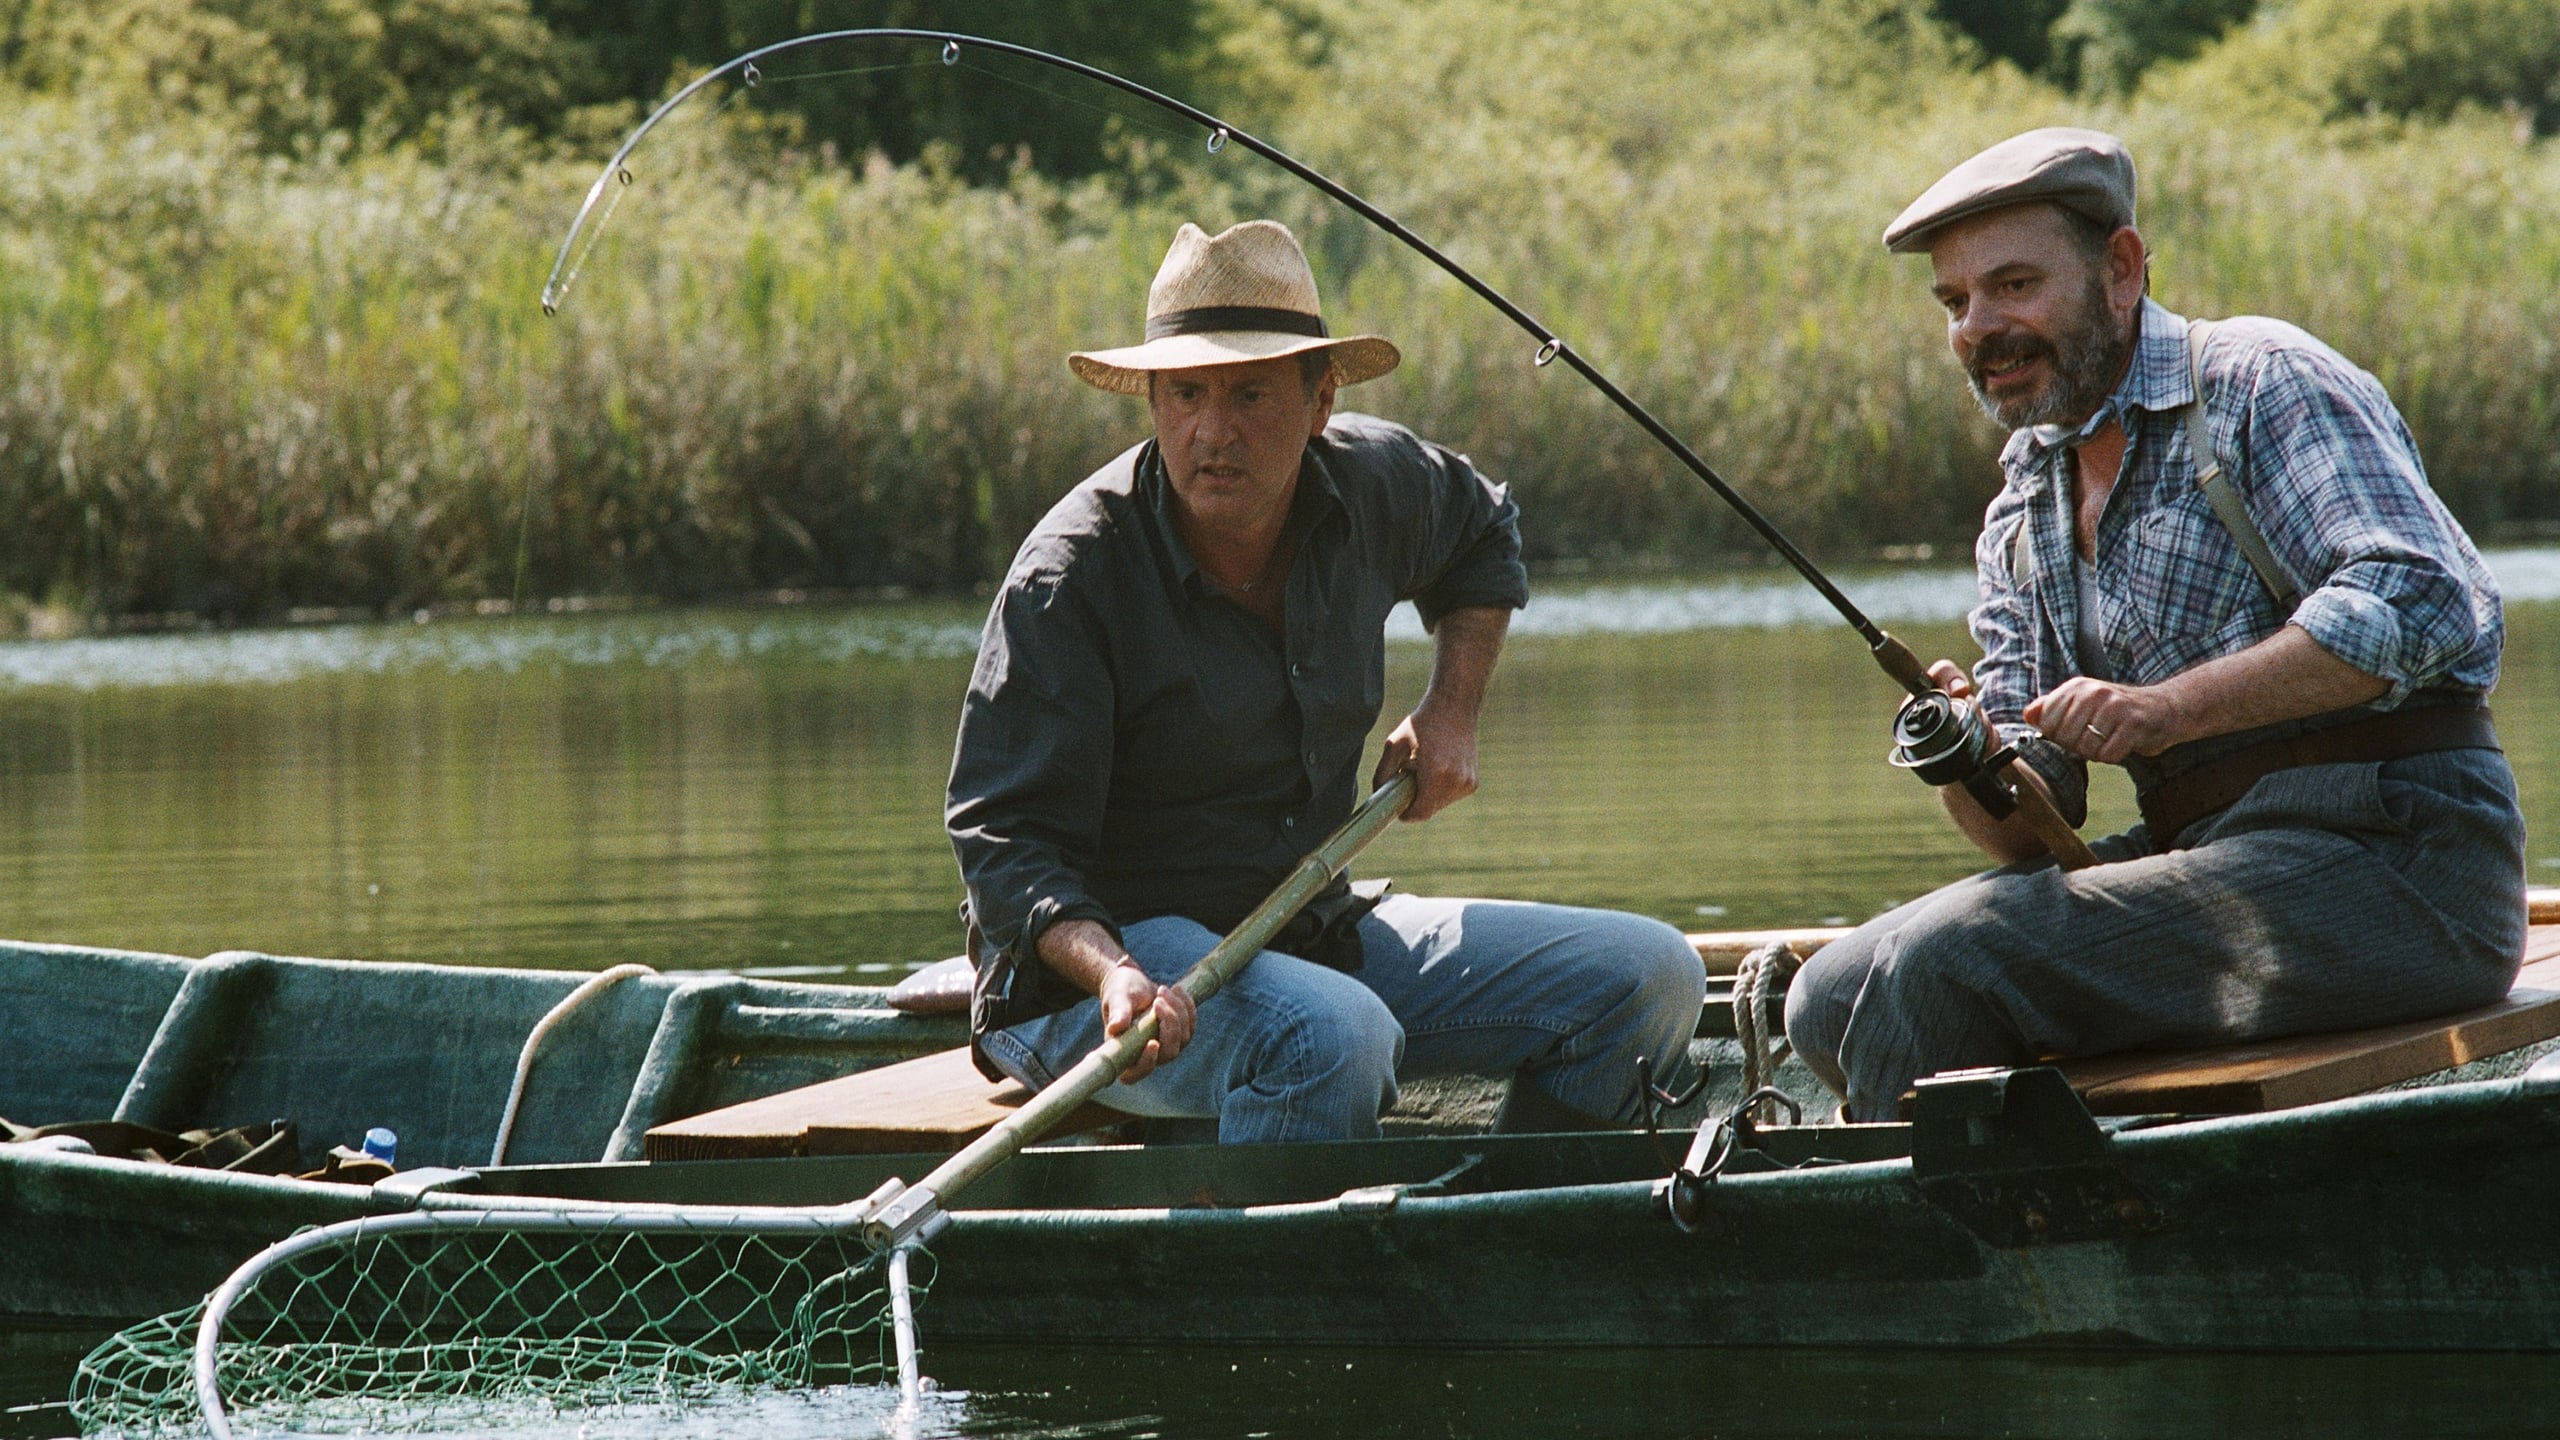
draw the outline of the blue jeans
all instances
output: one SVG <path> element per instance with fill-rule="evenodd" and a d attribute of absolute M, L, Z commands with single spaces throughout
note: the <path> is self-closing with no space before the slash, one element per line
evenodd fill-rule
<path fill-rule="evenodd" d="M 2462 748 L 2382 763 L 2307 766 L 2269 774 L 2229 809 L 2189 829 L 2190 846 L 2163 852 L 2142 826 L 2095 843 L 2102 865 L 2065 873 L 2048 858 L 1979 873 L 1876 918 L 1811 957 L 1789 990 L 1785 1028 L 1801 1059 L 1845 1100 L 1850 1120 L 1889 1120 L 1917 1078 L 1950 1069 L 2092 1055 L 2143 1045 L 2204 1046 L 2410 1021 L 2491 1003 L 2505 995 L 2518 969 L 2525 931 L 2523 829 L 2510 767 L 2497 751 Z"/>
<path fill-rule="evenodd" d="M 1231 983 L 1201 1006 L 1194 1038 L 1177 1058 L 1136 1083 L 1115 1085 L 1098 1098 L 1110 1107 L 1142 1116 L 1216 1118 L 1220 1142 L 1372 1138 L 1402 1079 L 1462 1073 L 1522 1077 L 1557 1102 L 1597 1119 L 1630 1124 L 1637 1115 L 1636 1058 L 1650 1056 L 1665 1085 L 1680 1080 L 1704 999 L 1704 969 L 1680 932 L 1661 922 L 1620 912 L 1510 902 L 1390 895 L 1360 923 L 1364 967 L 1348 974 L 1277 952 L 1262 951 Z M 1054 1080 L 1102 1041 L 1098 1003 L 1090 1001 L 983 1038 L 982 1047 L 998 1066 L 1036 1090 Z M 1170 983 L 1205 955 L 1221 937 L 1187 918 L 1161 917 L 1126 927 L 1123 944 L 1153 979 Z"/>

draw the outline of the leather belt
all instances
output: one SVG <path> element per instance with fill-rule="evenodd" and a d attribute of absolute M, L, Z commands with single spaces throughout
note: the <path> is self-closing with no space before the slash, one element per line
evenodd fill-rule
<path fill-rule="evenodd" d="M 2260 742 L 2215 759 L 2161 783 L 2137 799 L 2140 811 L 2155 843 L 2168 848 L 2188 826 L 2238 801 L 2258 780 L 2278 771 L 2307 765 L 2385 762 L 2423 753 L 2462 748 L 2500 749 L 2489 710 L 2480 705 L 2436 705 L 2419 709 L 2396 711 L 2306 734 Z"/>

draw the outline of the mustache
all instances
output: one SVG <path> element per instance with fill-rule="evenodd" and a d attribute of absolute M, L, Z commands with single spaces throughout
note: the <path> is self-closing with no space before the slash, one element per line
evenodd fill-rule
<path fill-rule="evenodd" d="M 2051 344 L 2035 336 L 2020 334 L 1990 337 L 1977 348 L 1967 364 L 1968 376 L 1979 386 L 1985 381 L 1988 371 L 2019 361 L 2053 357 L 2055 351 Z"/>

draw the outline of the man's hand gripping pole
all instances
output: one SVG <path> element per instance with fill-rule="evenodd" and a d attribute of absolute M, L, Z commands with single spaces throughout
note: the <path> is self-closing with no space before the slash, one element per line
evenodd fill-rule
<path fill-rule="evenodd" d="M 1978 706 L 1941 690 L 1909 647 L 1882 630 L 1876 630 L 1870 648 L 1881 667 L 1911 693 L 1894 721 L 1895 746 L 1888 759 L 1934 787 L 1960 783 L 1994 821 L 2022 811 L 2027 824 L 2067 871 L 2096 865 L 2099 860 L 2054 806 L 2043 788 L 2031 779 L 2013 747 L 1999 743 Z"/>
<path fill-rule="evenodd" d="M 928 1243 L 950 1220 L 941 1202 L 1038 1139 L 1065 1116 L 1104 1090 L 1139 1056 L 1158 1030 L 1152 1007 L 1116 1037 L 1110 1037 L 1064 1075 L 912 1187 L 890 1180 L 864 1202 L 863 1239 L 876 1251 Z M 1196 1002 L 1205 1002 L 1237 974 L 1306 903 L 1312 899 L 1401 814 L 1415 792 L 1413 775 L 1403 772 L 1379 787 L 1345 824 L 1304 857 L 1279 888 L 1175 984 Z"/>

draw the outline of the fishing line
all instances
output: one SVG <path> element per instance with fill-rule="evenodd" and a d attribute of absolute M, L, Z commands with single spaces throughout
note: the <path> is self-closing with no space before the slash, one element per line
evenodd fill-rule
<path fill-rule="evenodd" d="M 955 68 L 971 71 L 998 81 L 1091 113 L 1120 120 L 1132 128 L 1173 140 L 1188 139 L 1185 133 L 1172 127 L 1155 123 L 1118 108 L 1078 98 L 975 64 L 963 62 Z"/>
<path fill-rule="evenodd" d="M 786 84 L 818 79 L 848 77 L 880 73 L 929 68 L 937 62 L 927 60 L 867 66 L 842 67 L 834 69 L 779 74 L 761 72 L 758 79 L 743 82 L 751 88 L 763 85 Z"/>

